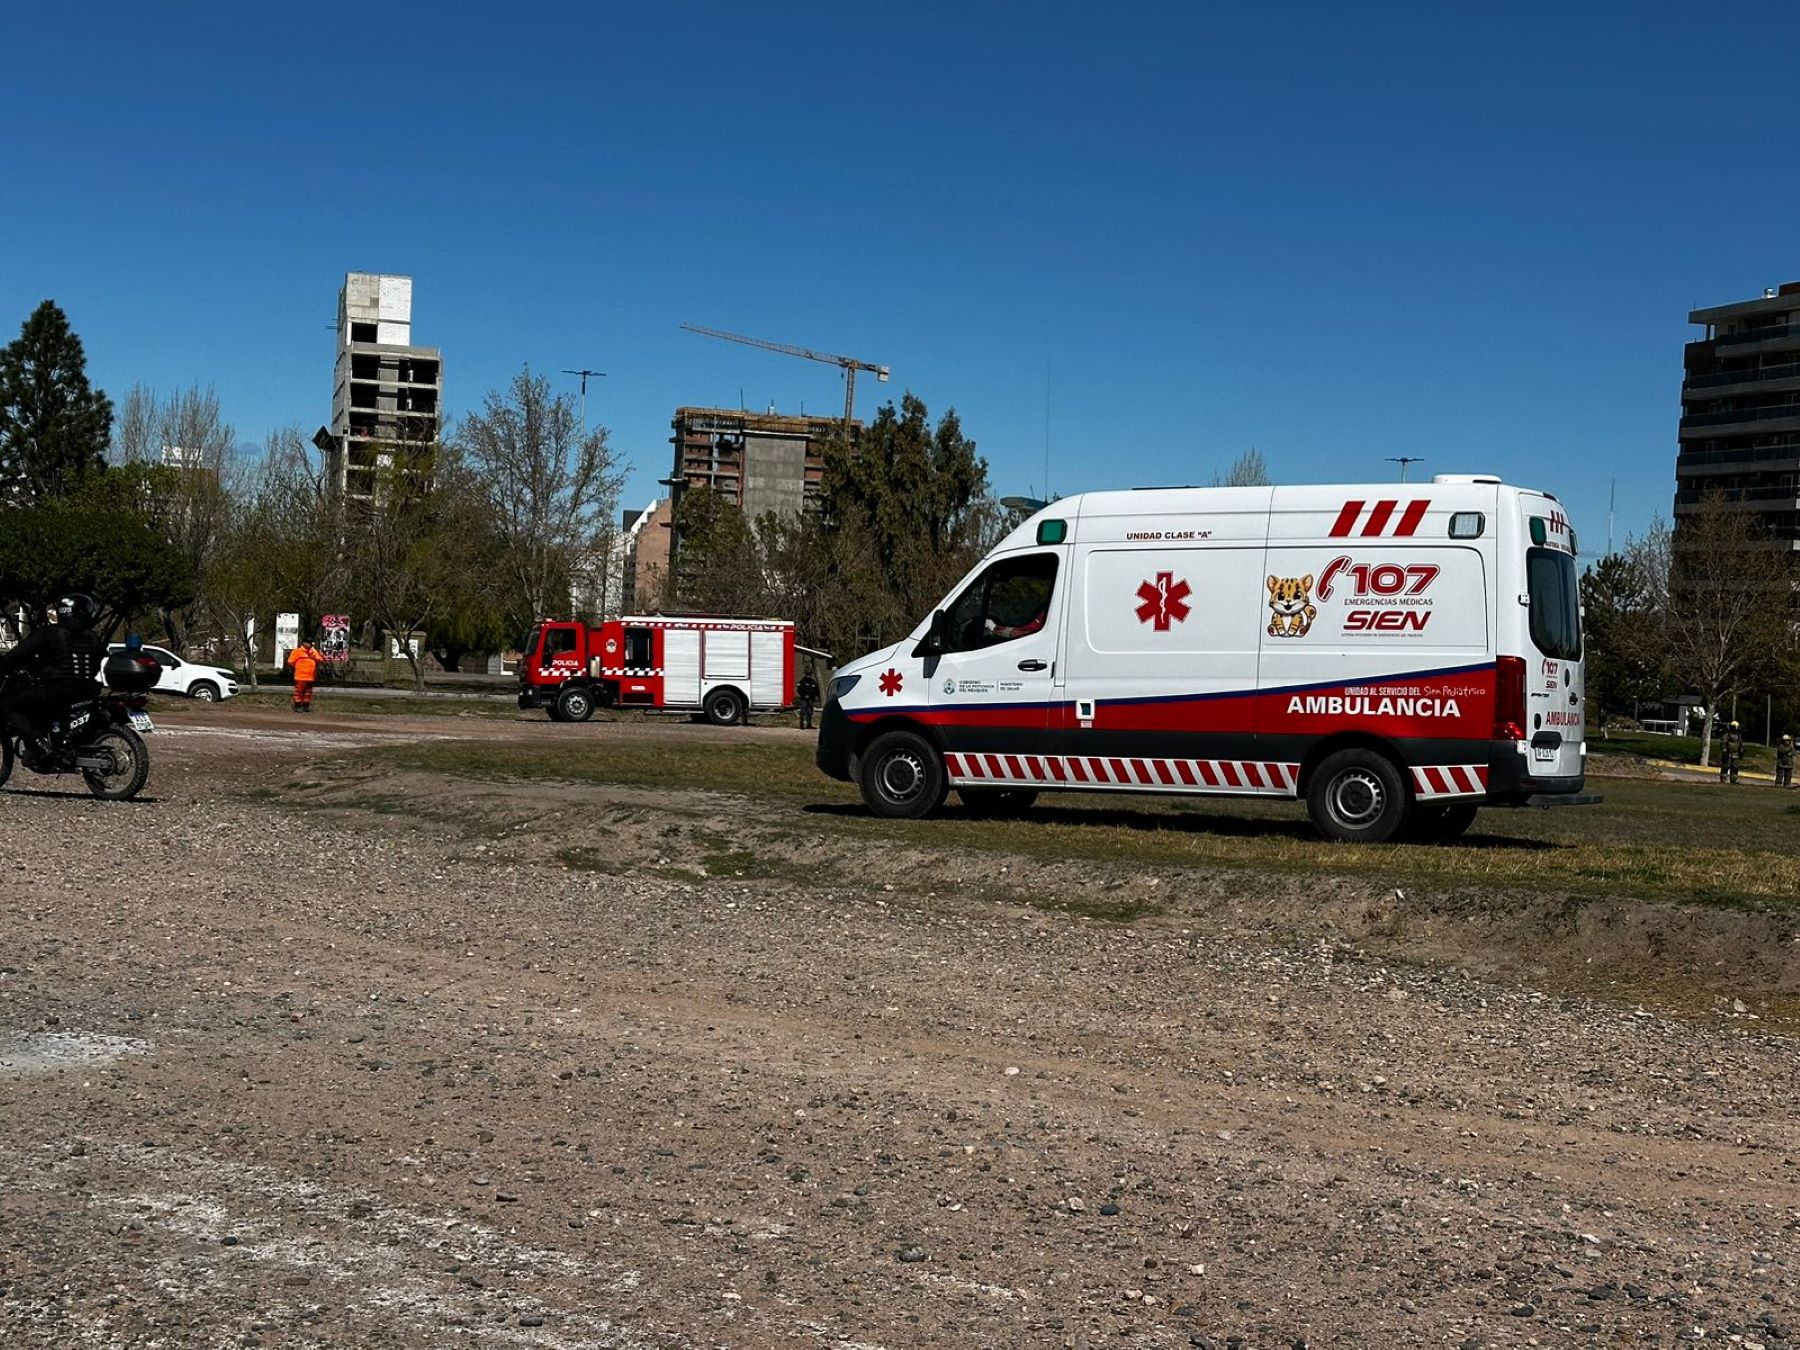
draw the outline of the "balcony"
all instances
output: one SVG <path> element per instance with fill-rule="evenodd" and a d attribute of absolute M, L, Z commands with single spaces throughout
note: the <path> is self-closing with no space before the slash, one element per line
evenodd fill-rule
<path fill-rule="evenodd" d="M 1786 507 L 1800 507 L 1800 486 L 1725 489 L 1713 488 L 1703 490 L 1680 490 L 1675 495 L 1676 508 L 1699 505 L 1707 496 L 1716 493 L 1728 502 L 1753 506 L 1759 509 L 1769 509 L 1773 506 Z"/>
<path fill-rule="evenodd" d="M 1735 410 L 1685 416 L 1680 419 L 1679 428 L 1682 432 L 1696 429 L 1789 420 L 1800 420 L 1800 403 Z"/>
<path fill-rule="evenodd" d="M 1790 323 L 1746 330 L 1716 337 L 1714 341 L 1717 347 L 1732 345 L 1739 345 L 1800 335 L 1800 324 Z"/>
<path fill-rule="evenodd" d="M 1759 469 L 1788 468 L 1800 469 L 1800 442 L 1785 444 L 1706 451 L 1690 449 L 1681 449 L 1677 461 L 1677 472 L 1731 469 L 1738 466 L 1751 465 Z"/>
<path fill-rule="evenodd" d="M 1689 389 L 1716 388 L 1739 383 L 1757 383 L 1780 379 L 1800 378 L 1800 362 L 1749 369 L 1688 378 L 1684 386 Z"/>

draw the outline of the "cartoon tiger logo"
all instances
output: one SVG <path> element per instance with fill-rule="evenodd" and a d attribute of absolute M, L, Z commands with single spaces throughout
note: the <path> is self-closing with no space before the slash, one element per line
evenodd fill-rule
<path fill-rule="evenodd" d="M 1304 637 L 1310 629 L 1318 613 L 1311 601 L 1313 576 L 1308 574 L 1298 578 L 1283 578 L 1272 575 L 1267 577 L 1271 618 L 1267 631 L 1271 637 Z"/>

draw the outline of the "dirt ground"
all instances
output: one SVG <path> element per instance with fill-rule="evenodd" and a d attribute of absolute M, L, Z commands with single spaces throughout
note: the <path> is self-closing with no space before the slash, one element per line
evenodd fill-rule
<path fill-rule="evenodd" d="M 457 779 L 387 771 L 367 751 L 423 738 L 622 742 L 791 741 L 797 730 L 286 714 L 226 707 L 162 713 L 149 801 L 111 807 L 25 774 L 0 798 L 0 1346 L 272 1346 L 1642 1346 L 1699 1343 L 1800 1350 L 1800 1059 L 1751 1002 L 1693 1009 L 1584 995 L 1544 953 L 1484 961 L 1440 924 L 1408 954 L 1393 897 L 1366 880 L 1031 860 L 956 855 L 834 829 L 834 814 L 775 797 Z M 1106 921 L 1084 897 L 1156 891 L 1164 905 L 1138 922 Z"/>

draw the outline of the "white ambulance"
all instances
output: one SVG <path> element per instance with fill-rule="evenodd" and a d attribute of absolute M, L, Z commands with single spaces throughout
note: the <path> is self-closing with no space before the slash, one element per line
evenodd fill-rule
<path fill-rule="evenodd" d="M 904 641 L 844 666 L 830 685 L 816 757 L 825 774 L 858 783 L 871 810 L 886 817 L 926 816 L 955 788 L 971 811 L 1018 811 L 1043 790 L 1302 797 L 1317 828 L 1339 841 L 1451 840 L 1467 829 L 1479 806 L 1586 804 L 1583 669 L 1575 536 L 1557 499 L 1483 475 L 1442 475 L 1425 485 L 1180 488 L 1081 494 L 1053 503 L 1011 532 Z"/>

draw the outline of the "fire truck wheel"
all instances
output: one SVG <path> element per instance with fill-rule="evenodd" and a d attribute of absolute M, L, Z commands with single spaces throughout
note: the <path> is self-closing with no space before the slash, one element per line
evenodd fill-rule
<path fill-rule="evenodd" d="M 742 695 L 733 689 L 723 688 L 712 691 L 707 697 L 705 703 L 705 716 L 710 723 L 720 726 L 729 726 L 741 723 L 745 717 L 745 705 Z"/>
<path fill-rule="evenodd" d="M 1307 794 L 1309 816 L 1317 828 L 1330 839 L 1345 842 L 1380 843 L 1395 837 L 1406 815 L 1407 799 L 1401 775 L 1390 759 L 1367 749 L 1347 749 L 1329 756 L 1312 774 Z"/>
<path fill-rule="evenodd" d="M 970 815 L 987 818 L 1011 817 L 1024 814 L 1035 801 L 1038 795 L 1037 791 L 1028 789 L 989 790 L 960 788 L 958 794 L 965 811 Z"/>
<path fill-rule="evenodd" d="M 1409 812 L 1400 834 L 1406 841 L 1431 844 L 1444 844 L 1453 842 L 1462 836 L 1474 821 L 1479 803 L 1462 802 L 1440 805 L 1418 804 Z"/>
<path fill-rule="evenodd" d="M 559 692 L 554 709 L 560 716 L 560 720 L 567 722 L 582 722 L 591 717 L 595 706 L 593 695 L 587 689 L 577 686 L 569 686 Z"/>
<path fill-rule="evenodd" d="M 875 815 L 888 818 L 922 818 L 936 809 L 946 797 L 946 781 L 942 762 L 935 749 L 922 737 L 910 731 L 896 730 L 878 736 L 863 754 L 860 763 L 860 787 L 865 803 Z"/>

